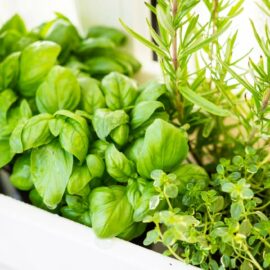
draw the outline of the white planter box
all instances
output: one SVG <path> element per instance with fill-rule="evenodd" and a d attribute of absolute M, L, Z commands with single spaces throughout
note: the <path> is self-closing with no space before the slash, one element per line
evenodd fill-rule
<path fill-rule="evenodd" d="M 195 268 L 161 255 L 155 252 L 122 240 L 116 238 L 112 239 L 102 240 L 97 238 L 91 228 L 87 227 L 37 208 L 33 206 L 17 201 L 4 195 L 0 195 L 0 270 L 63 270 L 87 269 L 138 270 L 148 270 L 152 269 L 159 270 L 191 270 Z"/>

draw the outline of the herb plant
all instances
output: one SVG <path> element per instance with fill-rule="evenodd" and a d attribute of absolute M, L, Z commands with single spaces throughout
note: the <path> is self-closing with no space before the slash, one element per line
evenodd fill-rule
<path fill-rule="evenodd" d="M 156 6 L 147 4 L 148 9 L 156 16 L 158 27 L 156 31 L 147 20 L 153 42 L 150 42 L 135 32 L 121 21 L 127 31 L 157 54 L 166 87 L 174 108 L 174 114 L 169 115 L 172 122 L 186 128 L 189 135 L 189 164 L 184 164 L 173 170 L 166 171 L 158 169 L 150 172 L 156 194 L 151 198 L 149 206 L 153 212 L 142 220 L 147 223 L 154 223 L 154 228 L 148 232 L 144 244 L 148 245 L 160 242 L 167 247 L 165 253 L 187 263 L 199 266 L 203 269 L 269 269 L 269 242 L 267 230 L 269 206 L 268 200 L 269 146 L 269 87 L 268 82 L 269 52 L 269 28 L 265 25 L 265 36 L 261 37 L 256 28 L 255 23 L 251 21 L 251 29 L 264 55 L 256 61 L 249 59 L 249 65 L 239 74 L 238 63 L 245 59 L 249 52 L 235 59 L 233 52 L 237 39 L 237 32 L 228 35 L 231 20 L 243 10 L 243 1 L 212 1 L 158 0 Z M 209 14 L 209 20 L 203 21 L 195 12 L 197 4 L 204 5 Z M 258 4 L 264 12 L 269 13 L 269 1 L 262 1 Z M 163 201 L 167 205 L 162 209 L 158 208 Z"/>
<path fill-rule="evenodd" d="M 104 238 L 116 236 L 130 241 L 145 234 L 144 246 L 160 243 L 166 248 L 164 254 L 204 269 L 218 270 L 227 269 L 268 269 L 270 265 L 269 180 L 270 174 L 269 133 L 269 60 L 269 30 L 266 24 L 264 37 L 259 35 L 255 22 L 251 22 L 251 28 L 262 51 L 261 59 L 249 59 L 247 69 L 239 69 L 238 64 L 247 57 L 249 51 L 236 58 L 234 48 L 237 41 L 237 32 L 230 33 L 230 21 L 242 11 L 244 0 L 158 0 L 156 6 L 146 4 L 150 11 L 156 15 L 158 26 L 156 30 L 147 22 L 153 41 L 149 41 L 135 32 L 122 22 L 125 29 L 157 54 L 164 78 L 164 83 L 150 82 L 140 86 L 131 77 L 140 69 L 140 62 L 120 48 L 128 38 L 120 31 L 112 28 L 99 26 L 90 28 L 86 37 L 82 37 L 72 23 L 60 13 L 54 19 L 28 32 L 21 17 L 15 15 L 0 28 L 0 169 L 11 171 L 10 182 L 19 190 L 27 191 L 32 204 L 93 228 L 98 237 Z M 197 5 L 203 5 L 210 16 L 205 21 L 196 14 Z M 257 5 L 269 15 L 270 1 L 264 0 Z"/>

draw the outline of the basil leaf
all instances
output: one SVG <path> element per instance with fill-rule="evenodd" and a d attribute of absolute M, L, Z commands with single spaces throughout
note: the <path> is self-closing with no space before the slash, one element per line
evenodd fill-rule
<path fill-rule="evenodd" d="M 86 157 L 86 162 L 90 175 L 92 179 L 98 177 L 96 178 L 100 178 L 103 176 L 105 169 L 105 165 L 101 157 L 97 155 L 93 154 L 91 154 Z"/>
<path fill-rule="evenodd" d="M 137 128 L 147 121 L 154 113 L 157 109 L 162 108 L 164 109 L 164 107 L 162 103 L 158 101 L 142 101 L 135 106 L 131 113 L 131 125 L 133 129 L 136 129 Z"/>
<path fill-rule="evenodd" d="M 9 109 L 12 105 L 17 99 L 17 97 L 15 93 L 10 89 L 7 89 L 0 93 L 0 121 L 3 120 L 7 120 L 7 113 Z"/>
<path fill-rule="evenodd" d="M 45 80 L 39 87 L 36 94 L 36 101 L 39 112 L 46 112 L 52 114 L 59 110 L 64 109 L 72 111 L 76 109 L 80 101 L 80 87 L 78 82 L 72 71 L 66 68 L 59 66 L 54 66 L 51 70 Z"/>
<path fill-rule="evenodd" d="M 22 135 L 23 129 L 26 123 L 26 120 L 23 120 L 19 122 L 12 132 L 11 137 L 10 135 L 9 141 L 10 147 L 13 153 L 21 153 L 23 152 L 23 148 Z"/>
<path fill-rule="evenodd" d="M 108 142 L 100 140 L 95 141 L 93 144 L 92 144 L 90 149 L 90 153 L 93 154 L 100 156 L 102 158 L 106 157 L 105 156 L 106 149 L 107 149 L 110 144 Z"/>
<path fill-rule="evenodd" d="M 49 127 L 50 131 L 52 134 L 52 135 L 56 137 L 59 136 L 62 130 L 64 123 L 65 125 L 65 120 L 60 118 L 54 118 L 49 121 Z"/>
<path fill-rule="evenodd" d="M 103 78 L 102 83 L 101 81 L 103 92 L 104 90 L 106 103 L 109 108 L 113 110 L 122 109 L 124 109 L 128 107 L 134 103 L 139 93 L 135 81 L 123 75 L 116 72 L 112 72 L 112 73 Z"/>
<path fill-rule="evenodd" d="M 136 104 L 138 104 L 143 101 L 154 101 L 159 99 L 162 95 L 166 93 L 166 88 L 164 84 L 162 84 L 155 82 L 150 82 L 142 89 L 140 94 L 136 100 Z"/>
<path fill-rule="evenodd" d="M 56 117 L 64 120 L 64 122 L 60 123 L 59 138 L 61 145 L 66 151 L 72 154 L 81 162 L 83 162 L 87 154 L 89 145 L 89 140 L 90 132 L 86 120 L 82 117 L 76 114 L 66 111 L 62 110 L 55 113 Z M 56 130 L 54 130 L 54 131 L 56 135 Z"/>
<path fill-rule="evenodd" d="M 14 155 L 14 154 L 11 149 L 9 144 L 9 140 L 7 139 L 1 139 L 0 142 L 0 168 L 4 167 L 6 165 L 13 159 Z"/>
<path fill-rule="evenodd" d="M 137 163 L 137 169 L 140 175 L 149 178 L 152 171 L 156 169 L 160 169 L 164 171 L 169 171 L 182 162 L 186 158 L 188 151 L 188 144 L 187 137 L 184 131 L 160 119 L 157 119 L 147 128 L 144 139 L 144 143 L 140 154 L 140 158 Z"/>
<path fill-rule="evenodd" d="M 8 138 L 15 128 L 20 121 L 24 121 L 29 118 L 31 117 L 32 113 L 28 103 L 26 100 L 22 100 L 19 105 L 10 107 L 8 110 L 5 118 L 0 118 L 0 127 L 1 125 L 0 134 L 0 139 L 4 138 Z M 3 108 L 5 107 L 4 105 Z"/>
<path fill-rule="evenodd" d="M 134 223 L 132 224 L 121 233 L 118 236 L 118 238 L 125 239 L 123 240 L 130 241 L 138 237 L 143 234 L 146 228 L 147 223 L 143 223 L 139 222 L 140 223 Z"/>
<path fill-rule="evenodd" d="M 126 123 L 125 125 L 121 125 L 114 129 L 110 134 L 110 136 L 114 142 L 120 146 L 121 146 L 125 145 L 128 141 L 129 137 L 129 127 Z"/>
<path fill-rule="evenodd" d="M 61 47 L 60 61 L 62 62 L 66 61 L 68 57 L 69 57 L 71 52 L 77 49 L 80 43 L 80 37 L 76 29 L 72 24 L 67 18 L 59 17 L 54 20 L 45 24 L 42 28 L 41 31 L 41 35 L 44 40 L 47 40 L 52 41 L 60 45 Z"/>
<path fill-rule="evenodd" d="M 31 157 L 31 177 L 35 187 L 42 198 L 44 203 L 50 208 L 53 209 L 59 204 L 65 191 L 68 181 L 72 172 L 73 164 L 73 159 L 72 155 L 67 152 L 63 149 L 57 141 L 54 141 L 49 144 L 43 146 L 32 150 Z"/>
<path fill-rule="evenodd" d="M 19 52 L 15 52 L 6 57 L 2 63 L 0 65 L 0 91 L 1 91 L 7 88 L 14 88 L 16 85 L 18 80 L 19 72 L 19 61 L 21 53 Z"/>
<path fill-rule="evenodd" d="M 19 90 L 22 95 L 28 97 L 34 96 L 37 89 L 39 85 L 55 63 L 58 55 L 60 51 L 60 46 L 53 42 L 47 41 L 38 41 L 33 43 L 28 46 L 22 51 L 20 65 Z"/>
<path fill-rule="evenodd" d="M 79 80 L 78 79 L 81 89 L 81 99 L 79 107 L 90 114 L 94 114 L 95 110 L 99 108 L 104 108 L 105 106 L 105 99 L 102 92 L 100 88 L 100 84 L 97 80 L 84 76 L 85 77 L 80 77 Z"/>
<path fill-rule="evenodd" d="M 91 226 L 91 221 L 89 209 L 89 205 L 88 200 L 84 197 L 76 196 L 72 196 L 67 194 L 65 197 L 65 200 L 67 204 L 68 205 L 61 208 L 61 212 L 63 216 L 80 223 L 84 224 L 88 226 Z"/>
<path fill-rule="evenodd" d="M 124 68 L 114 59 L 110 57 L 107 57 L 102 56 L 98 57 L 93 57 L 86 61 L 85 64 L 86 64 L 88 68 L 88 72 L 92 75 L 90 76 L 99 77 L 97 78 L 102 77 L 110 73 L 115 72 L 124 73 Z"/>
<path fill-rule="evenodd" d="M 134 165 L 132 161 L 129 161 L 123 153 L 119 152 L 113 144 L 111 144 L 107 149 L 105 154 L 105 158 L 106 168 L 109 175 L 114 179 L 120 182 L 127 182 L 129 178 L 136 176 L 135 166 Z"/>
<path fill-rule="evenodd" d="M 97 135 L 100 139 L 105 140 L 106 138 L 111 132 L 113 130 L 119 126 L 128 123 L 129 119 L 128 115 L 122 110 L 111 111 L 108 109 L 97 109 L 95 112 L 93 119 L 93 126 L 95 131 Z"/>
<path fill-rule="evenodd" d="M 22 133 L 21 134 L 21 138 L 23 146 L 23 151 L 28 150 L 28 149 L 37 147 L 42 145 L 47 144 L 52 141 L 54 137 L 53 136 L 50 131 L 49 126 L 49 122 L 53 117 L 52 115 L 44 113 L 45 114 L 41 114 L 34 116 L 28 120 L 26 122 L 23 127 Z"/>
<path fill-rule="evenodd" d="M 163 111 L 159 112 L 160 111 L 157 111 L 152 114 L 152 115 L 147 121 L 143 123 L 137 128 L 133 130 L 133 136 L 136 138 L 144 136 L 147 129 L 156 119 L 162 119 L 167 122 L 169 121 L 169 114 L 167 112 Z"/>
<path fill-rule="evenodd" d="M 122 186 L 111 186 L 109 187 L 102 187 L 96 188 L 91 192 L 90 197 L 90 205 L 92 225 L 93 229 L 98 236 L 102 238 L 114 237 L 120 234 L 126 230 L 132 223 L 132 218 L 133 212 L 132 207 L 129 203 L 126 196 L 126 188 Z"/>
<path fill-rule="evenodd" d="M 17 51 L 17 44 L 21 37 L 21 34 L 18 32 L 13 30 L 9 30 L 0 34 L 0 61 L 2 61 L 4 59 L 10 54 L 16 51 Z"/>
<path fill-rule="evenodd" d="M 90 182 L 91 178 L 91 177 L 90 173 L 86 164 L 80 165 L 74 164 L 73 170 L 69 180 L 68 182 L 67 189 L 70 194 L 77 194 L 79 195 L 83 188 Z"/>
<path fill-rule="evenodd" d="M 12 184 L 12 185 L 21 190 L 27 191 L 33 188 L 33 183 L 31 179 L 30 168 L 30 153 L 25 153 L 17 159 L 16 158 L 15 164 L 14 164 L 12 173 L 10 176 L 10 180 Z"/>
<path fill-rule="evenodd" d="M 0 33 L 2 33 L 8 30 L 15 30 L 20 33 L 23 34 L 25 34 L 27 30 L 23 20 L 18 14 L 14 14 L 10 19 L 5 22 L 0 31 Z"/>
<path fill-rule="evenodd" d="M 103 49 L 110 49 L 115 47 L 115 44 L 109 39 L 105 37 L 98 37 L 96 38 L 88 38 L 82 41 L 76 53 L 82 56 L 88 56 L 92 54 L 94 54 L 95 50 L 98 49 L 102 48 Z"/>
<path fill-rule="evenodd" d="M 144 138 L 140 138 L 136 140 L 126 149 L 125 154 L 127 157 L 129 159 L 137 163 L 140 157 L 140 153 L 142 149 L 144 141 Z"/>
<path fill-rule="evenodd" d="M 118 29 L 106 26 L 92 26 L 94 27 L 90 27 L 88 31 L 87 37 L 100 38 L 98 37 L 106 38 L 110 40 L 115 44 L 119 46 L 124 44 L 126 40 L 126 35 Z"/>
<path fill-rule="evenodd" d="M 130 179 L 128 183 L 127 190 L 127 197 L 129 202 L 135 210 L 137 204 L 140 199 L 141 195 L 142 195 L 145 188 L 146 187 L 150 184 L 144 179 L 142 178 L 138 178 L 135 180 Z"/>
<path fill-rule="evenodd" d="M 203 190 L 208 186 L 209 178 L 209 177 L 206 171 L 201 167 L 197 165 L 193 164 L 183 164 L 173 171 L 172 173 L 176 175 L 178 180 L 179 180 L 178 185 L 178 192 L 180 193 L 184 193 L 189 183 L 193 183 L 197 185 L 195 186 L 201 190 Z"/>

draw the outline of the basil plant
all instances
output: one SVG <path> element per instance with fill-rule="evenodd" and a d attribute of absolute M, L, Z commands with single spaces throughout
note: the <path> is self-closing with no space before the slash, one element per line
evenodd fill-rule
<path fill-rule="evenodd" d="M 0 168 L 11 168 L 10 182 L 18 189 L 29 192 L 29 199 L 35 205 L 91 227 L 99 237 L 118 237 L 130 240 L 139 236 L 145 231 L 146 225 L 141 221 L 154 210 L 149 207 L 157 193 L 153 185 L 152 172 L 159 169 L 168 174 L 173 172 L 183 178 L 182 187 L 186 185 L 188 177 L 182 172 L 189 168 L 180 167 L 186 158 L 189 149 L 186 131 L 179 126 L 170 122 L 169 100 L 164 84 L 152 83 L 139 87 L 134 79 L 130 78 L 140 67 L 138 61 L 120 49 L 126 40 L 126 36 L 118 30 L 105 27 L 91 27 L 86 37 L 81 37 L 76 29 L 68 19 L 59 14 L 55 20 L 43 24 L 32 31 L 27 31 L 21 18 L 17 15 L 4 25 L 0 32 L 8 35 L 12 31 L 18 35 L 9 49 L 1 43 L 0 84 Z M 162 200 L 157 205 L 158 209 L 162 209 L 166 206 Z"/>

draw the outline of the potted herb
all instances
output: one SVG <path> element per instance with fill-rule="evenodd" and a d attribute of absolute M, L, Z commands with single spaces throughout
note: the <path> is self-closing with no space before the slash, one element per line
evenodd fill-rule
<path fill-rule="evenodd" d="M 270 266 L 269 218 L 269 124 L 269 28 L 265 26 L 265 37 L 260 37 L 253 22 L 251 26 L 264 55 L 258 61 L 250 59 L 248 69 L 239 75 L 237 65 L 246 55 L 235 58 L 233 51 L 237 38 L 237 32 L 228 37 L 223 45 L 222 38 L 230 28 L 230 20 L 241 12 L 243 1 L 227 2 L 216 0 L 203 2 L 209 12 L 210 21 L 204 25 L 193 11 L 200 1 L 194 0 L 159 0 L 156 6 L 146 5 L 156 15 L 158 26 L 157 31 L 148 23 L 153 42 L 147 40 L 122 23 L 128 32 L 156 53 L 164 76 L 164 83 L 152 82 L 139 87 L 130 77 L 141 67 L 137 60 L 120 49 L 126 38 L 120 31 L 106 27 L 93 27 L 83 39 L 68 19 L 60 14 L 55 19 L 28 33 L 20 17 L 14 16 L 1 29 L 0 103 L 1 130 L 0 135 L 0 167 L 8 166 L 12 169 L 9 181 L 17 188 L 26 191 L 32 204 L 88 226 L 101 238 L 118 237 L 129 241 L 146 233 L 143 245 L 161 243 L 166 249 L 165 254 L 203 269 L 266 269 Z M 270 2 L 264 0 L 260 5 L 266 13 L 270 7 Z M 251 72 L 252 78 L 246 79 L 247 72 Z"/>

